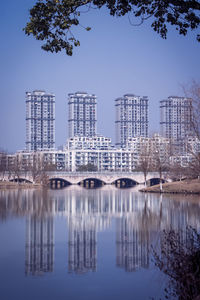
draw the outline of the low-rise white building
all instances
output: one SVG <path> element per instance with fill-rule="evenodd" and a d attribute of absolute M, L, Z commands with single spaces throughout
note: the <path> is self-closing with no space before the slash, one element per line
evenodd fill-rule
<path fill-rule="evenodd" d="M 89 165 L 88 164 L 96 166 L 97 170 L 100 171 L 130 171 L 130 172 L 135 168 L 132 164 L 132 154 L 130 151 L 126 150 L 121 150 L 114 149 L 112 150 L 70 150 L 69 153 L 70 160 L 67 162 L 69 163 L 68 167 L 70 171 L 76 171 L 78 170 L 80 166 L 85 165 Z"/>
<path fill-rule="evenodd" d="M 24 171 L 31 166 L 34 165 L 38 168 L 42 169 L 51 170 L 58 170 L 69 171 L 73 172 L 78 171 L 81 166 L 91 165 L 95 166 L 97 171 L 117 171 L 124 172 L 122 171 L 130 172 L 135 169 L 135 165 L 132 152 L 128 150 L 118 149 L 99 150 L 89 149 L 67 149 L 63 151 L 49 151 L 27 152 L 19 152 L 14 155 L 15 159 L 17 159 L 19 169 L 24 170 Z"/>
<path fill-rule="evenodd" d="M 41 169 L 52 170 L 59 170 L 72 172 L 79 171 L 80 167 L 90 165 L 94 166 L 94 169 L 98 171 L 110 171 L 131 172 L 138 169 L 141 162 L 141 158 L 145 150 L 147 155 L 150 157 L 150 163 L 152 168 L 156 166 L 156 160 L 165 165 L 175 164 L 179 164 L 185 167 L 192 161 L 192 154 L 187 154 L 183 156 L 172 156 L 170 152 L 170 140 L 157 134 L 156 134 L 151 138 L 141 137 L 129 138 L 127 141 L 126 147 L 122 149 L 118 149 L 113 146 L 110 139 L 102 136 L 88 137 L 76 137 L 68 139 L 67 144 L 64 150 L 51 150 L 32 152 L 20 151 L 13 155 L 8 155 L 7 160 L 7 164 L 13 168 L 14 165 L 24 171 L 28 170 L 33 165 Z M 188 142 L 189 148 L 197 152 L 200 150 L 200 142 L 191 138 Z"/>

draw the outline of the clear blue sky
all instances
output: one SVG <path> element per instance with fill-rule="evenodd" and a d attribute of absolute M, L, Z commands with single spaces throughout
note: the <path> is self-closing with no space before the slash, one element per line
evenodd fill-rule
<path fill-rule="evenodd" d="M 114 123 L 115 119 L 114 100 L 126 93 L 133 93 L 137 95 L 147 95 L 149 99 L 149 110 L 150 132 L 159 131 L 159 101 L 171 95 L 182 95 L 181 85 L 190 82 L 193 78 L 200 82 L 200 43 L 196 42 L 194 33 L 186 37 L 179 36 L 174 29 L 170 30 L 167 41 L 162 39 L 147 24 L 137 27 L 130 26 L 127 16 L 120 18 L 111 18 L 106 10 L 94 10 L 82 16 L 81 24 L 92 27 L 90 33 L 80 29 L 78 35 L 81 46 L 74 49 L 74 55 L 69 57 L 63 53 L 53 54 L 45 52 L 40 48 L 41 43 L 31 37 L 27 37 L 22 30 L 28 19 L 28 10 L 34 4 L 34 0 L 9 0 L 1 2 L 0 20 L 1 24 L 0 29 L 1 38 L 0 49 L 1 76 L 0 121 L 0 148 L 10 151 L 14 151 L 25 148 L 25 92 L 40 89 L 55 93 L 56 97 L 56 146 L 65 144 L 67 136 L 67 95 L 72 92 L 83 91 L 96 94 L 98 98 L 98 133 L 111 137 L 114 142 L 115 134 L 115 128 Z"/>

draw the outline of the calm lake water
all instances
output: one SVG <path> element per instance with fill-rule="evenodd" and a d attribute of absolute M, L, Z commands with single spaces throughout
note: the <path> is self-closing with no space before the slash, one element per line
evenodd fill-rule
<path fill-rule="evenodd" d="M 173 229 L 184 232 L 187 225 L 200 229 L 200 196 L 190 196 L 142 194 L 133 189 L 119 189 L 109 186 L 98 189 L 89 190 L 76 186 L 71 186 L 61 190 L 18 190 L 0 191 L 0 300 L 23 300 L 64 299 L 68 300 L 79 299 L 95 300 L 138 299 L 164 298 L 164 289 L 166 285 L 167 279 L 153 264 L 151 246 L 159 252 L 162 241 L 161 234 L 163 229 Z"/>

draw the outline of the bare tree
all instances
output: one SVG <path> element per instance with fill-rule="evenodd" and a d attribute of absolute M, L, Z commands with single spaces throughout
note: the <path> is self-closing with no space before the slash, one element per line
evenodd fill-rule
<path fill-rule="evenodd" d="M 47 185 L 48 181 L 48 179 L 47 172 L 56 170 L 56 165 L 51 162 L 45 161 L 43 155 L 40 153 L 34 152 L 32 153 L 32 157 L 31 161 L 30 159 L 25 163 L 24 161 L 23 166 L 23 170 L 24 172 L 28 172 L 29 171 L 32 177 L 33 181 L 33 183 L 38 183 L 43 185 Z"/>
<path fill-rule="evenodd" d="M 49 177 L 47 173 L 52 171 L 56 171 L 57 169 L 56 165 L 51 162 L 45 161 L 44 162 L 44 158 L 43 157 L 40 163 L 40 174 L 39 178 L 40 184 L 42 184 L 44 187 L 49 185 Z"/>
<path fill-rule="evenodd" d="M 37 153 L 33 153 L 32 157 L 32 161 L 29 166 L 30 166 L 30 171 L 32 176 L 33 182 L 34 183 L 36 182 L 36 178 L 40 175 L 40 162 L 38 158 Z"/>
<path fill-rule="evenodd" d="M 15 180 L 16 177 L 18 177 L 19 169 L 18 161 L 16 155 L 7 155 L 7 163 L 6 170 L 8 174 L 8 180 Z"/>
<path fill-rule="evenodd" d="M 55 171 L 56 169 L 56 165 L 52 164 L 51 162 L 45 161 L 43 156 L 38 156 L 37 158 L 37 162 L 35 163 L 37 171 L 37 175 L 36 176 L 35 181 L 43 186 L 47 186 L 49 182 L 49 175 L 48 177 L 47 172 L 51 171 Z"/>
<path fill-rule="evenodd" d="M 165 298 L 169 299 L 192 300 L 199 300 L 200 290 L 200 235 L 194 228 L 189 227 L 184 231 L 177 232 L 173 230 L 165 231 L 164 230 L 161 236 L 161 254 L 158 254 L 154 248 L 153 253 L 155 264 L 160 270 L 168 276 L 169 280 L 168 285 L 165 289 Z"/>
<path fill-rule="evenodd" d="M 152 168 L 152 154 L 150 149 L 149 144 L 146 140 L 145 142 L 143 142 L 140 149 L 140 153 L 139 162 L 137 168 L 138 170 L 143 172 L 144 176 L 144 182 L 146 188 L 147 176 L 149 172 Z"/>
<path fill-rule="evenodd" d="M 7 167 L 8 179 L 9 181 L 12 177 L 13 173 L 13 162 L 11 162 L 8 156 L 7 163 Z"/>
<path fill-rule="evenodd" d="M 193 80 L 188 91 L 189 95 L 192 99 L 192 120 L 192 129 L 194 134 L 200 142 L 200 82 Z"/>
<path fill-rule="evenodd" d="M 17 179 L 18 184 L 20 180 L 20 176 L 22 172 L 22 166 L 21 162 L 18 158 L 17 155 L 14 159 L 13 167 L 14 181 L 16 177 Z"/>
<path fill-rule="evenodd" d="M 25 179 L 26 181 L 27 179 L 27 175 L 30 170 L 30 162 L 28 160 L 24 160 L 26 161 L 23 161 L 22 168 Z"/>
<path fill-rule="evenodd" d="M 57 167 L 56 164 L 54 164 L 50 162 L 43 162 L 43 168 L 46 172 L 53 171 L 57 171 Z"/>
<path fill-rule="evenodd" d="M 159 172 L 159 177 L 160 191 L 162 192 L 163 173 L 169 170 L 169 162 L 168 157 L 162 157 L 161 151 L 159 147 L 153 154 L 152 152 L 152 163 L 153 169 L 157 172 Z"/>
<path fill-rule="evenodd" d="M 191 157 L 191 162 L 189 163 L 188 170 L 188 176 L 193 177 L 199 177 L 200 175 L 200 83 L 194 80 L 190 83 L 189 87 L 183 87 L 185 95 L 188 97 L 192 98 L 192 108 L 191 127 L 191 131 L 192 139 L 190 136 L 186 142 L 186 151 Z M 196 145 L 197 147 L 194 146 Z"/>
<path fill-rule="evenodd" d="M 192 157 L 191 161 L 186 169 L 187 178 L 188 177 L 195 178 L 199 178 L 200 174 L 200 152 L 198 153 L 192 153 Z"/>
<path fill-rule="evenodd" d="M 169 173 L 171 178 L 176 181 L 181 181 L 186 175 L 187 177 L 187 168 L 180 165 L 182 164 L 179 163 L 175 163 L 171 165 L 170 166 Z"/>

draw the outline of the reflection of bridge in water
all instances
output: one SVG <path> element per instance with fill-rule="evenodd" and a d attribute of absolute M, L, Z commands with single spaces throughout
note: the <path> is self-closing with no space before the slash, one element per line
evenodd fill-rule
<path fill-rule="evenodd" d="M 181 196 L 181 201 L 176 201 L 180 196 L 159 195 L 134 192 L 134 188 L 127 190 L 120 190 L 114 187 L 106 186 L 100 189 L 92 190 L 86 190 L 78 186 L 72 186 L 62 191 L 28 189 L 24 190 L 19 189 L 6 191 L 0 190 L 0 218 L 5 218 L 11 213 L 16 216 L 21 216 L 34 215 L 41 218 L 45 216 L 52 216 L 57 215 L 69 217 L 74 217 L 74 223 L 77 217 L 84 217 L 88 219 L 88 227 L 90 221 L 92 222 L 93 218 L 97 218 L 97 229 L 102 230 L 109 227 L 111 217 L 131 217 L 136 224 L 142 220 L 141 217 L 144 213 L 146 219 L 151 227 L 156 228 L 161 225 L 161 228 L 168 228 L 180 226 L 181 220 L 185 223 L 189 222 L 196 227 L 195 223 L 199 220 L 198 215 L 200 211 L 200 205 L 198 201 L 189 205 L 184 196 Z"/>
<path fill-rule="evenodd" d="M 26 230 L 27 234 L 26 241 L 26 273 L 36 275 L 42 274 L 46 272 L 52 272 L 54 259 L 54 216 L 66 217 L 68 230 L 68 271 L 80 274 L 90 271 L 95 271 L 97 264 L 97 252 L 98 232 L 105 230 L 114 224 L 116 229 L 116 262 L 117 266 L 123 268 L 127 271 L 134 271 L 141 268 L 149 268 L 149 248 L 155 239 L 155 235 L 164 229 L 173 229 L 177 231 L 186 227 L 188 224 L 197 229 L 200 225 L 199 217 L 200 209 L 200 203 L 195 203 L 188 205 L 188 201 L 182 199 L 178 201 L 175 196 L 170 200 L 169 196 L 161 195 L 143 194 L 132 191 L 135 189 L 127 190 L 119 190 L 114 187 L 106 186 L 101 189 L 95 190 L 86 190 L 78 186 L 73 186 L 63 191 L 17 190 L 7 191 L 0 191 L 0 218 L 5 218 L 12 214 L 16 216 L 27 216 Z"/>

